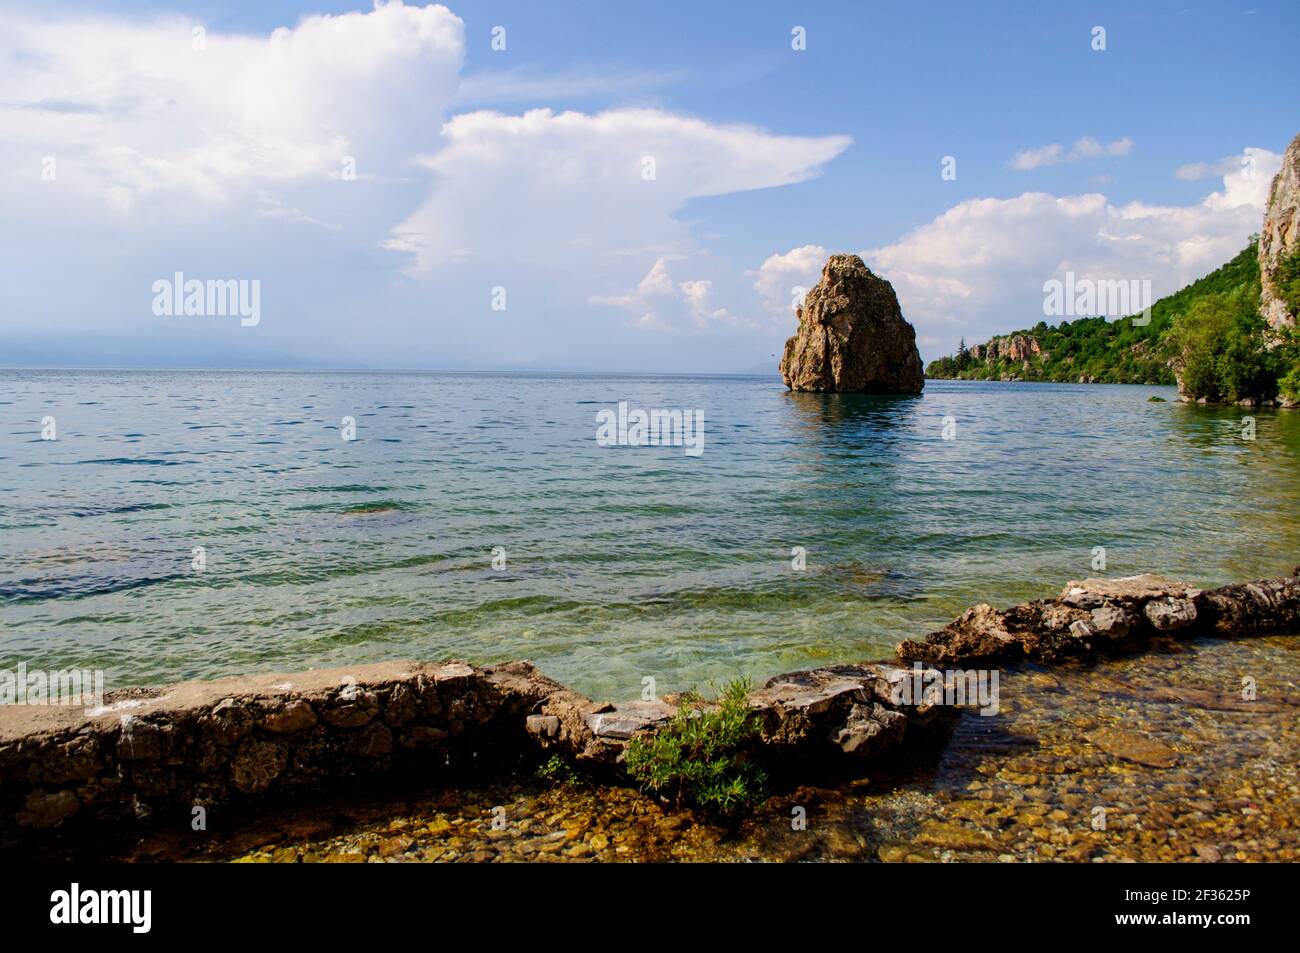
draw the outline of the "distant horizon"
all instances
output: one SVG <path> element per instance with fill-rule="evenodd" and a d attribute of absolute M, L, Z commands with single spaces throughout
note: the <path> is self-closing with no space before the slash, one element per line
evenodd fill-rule
<path fill-rule="evenodd" d="M 176 364 L 58 363 L 0 364 L 0 370 L 176 370 L 302 372 L 455 373 L 531 373 L 644 375 L 698 377 L 702 376 L 773 377 L 780 379 L 780 355 L 774 355 L 771 371 L 755 366 L 749 369 L 723 370 L 708 369 L 694 370 L 642 368 L 580 368 L 559 365 L 481 364 L 433 366 L 429 365 L 404 367 L 392 365 L 265 364 Z M 969 345 L 982 345 L 993 339 L 1031 331 L 1043 316 L 1033 323 L 994 332 L 980 340 L 966 342 L 963 336 L 958 340 Z M 1095 319 L 1088 316 L 1062 317 L 1047 323 L 1051 329 L 1074 321 Z M 1169 294 L 1176 293 L 1224 267 L 1225 262 L 1211 268 Z M 1130 316 L 1112 317 L 1100 315 L 1113 324 Z M 950 357 L 960 349 L 955 345 L 951 353 L 941 354 L 937 357 Z M 1257 240 L 1258 234 L 1253 232 L 1246 247 Z M 926 358 L 923 363 L 927 368 L 933 358 Z"/>
<path fill-rule="evenodd" d="M 135 365 L 0 365 L 0 371 L 192 371 L 215 372 L 314 373 L 462 374 L 564 374 L 578 376 L 664 376 L 691 377 L 772 377 L 780 380 L 779 370 L 768 373 L 757 371 L 746 372 L 702 371 L 580 369 L 567 368 L 453 367 L 381 367 L 309 366 L 289 367 L 267 366 Z"/>
<path fill-rule="evenodd" d="M 529 376 L 552 375 L 578 377 L 671 377 L 689 379 L 712 378 L 769 378 L 778 382 L 783 381 L 778 370 L 767 373 L 755 371 L 750 372 L 639 370 L 585 370 L 558 368 L 538 369 L 512 368 L 407 368 L 385 367 L 228 367 L 206 366 L 57 366 L 53 365 L 31 366 L 0 365 L 0 373 L 21 371 L 42 372 L 56 371 L 73 372 L 177 372 L 190 371 L 210 373 L 281 373 L 324 374 L 335 373 L 356 374 L 506 376 Z M 1095 381 L 1082 384 L 1072 381 L 1018 380 L 960 380 L 926 376 L 926 383 L 967 384 L 1008 384 L 1017 383 L 1056 386 L 1088 386 L 1175 387 L 1170 384 L 1153 383 L 1134 384 L 1118 382 Z M 916 395 L 887 395 L 852 392 L 821 392 L 833 396 L 886 396 L 907 397 Z"/>

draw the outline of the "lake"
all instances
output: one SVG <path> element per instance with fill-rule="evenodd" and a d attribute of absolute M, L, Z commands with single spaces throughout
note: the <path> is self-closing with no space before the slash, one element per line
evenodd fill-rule
<path fill-rule="evenodd" d="M 746 674 L 758 678 L 800 668 L 889 655 L 898 640 L 925 634 L 980 600 L 1003 605 L 1056 593 L 1068 579 L 1156 571 L 1208 585 L 1282 574 L 1300 562 L 1300 412 L 1195 407 L 1176 403 L 1173 388 L 931 381 L 920 398 L 790 394 L 776 377 L 336 372 L 0 370 L 0 668 L 103 667 L 108 688 L 396 658 L 533 659 L 546 673 L 595 698 L 634 699 L 650 677 L 658 694 Z M 597 440 L 598 416 L 620 404 L 703 414 L 703 451 Z"/>

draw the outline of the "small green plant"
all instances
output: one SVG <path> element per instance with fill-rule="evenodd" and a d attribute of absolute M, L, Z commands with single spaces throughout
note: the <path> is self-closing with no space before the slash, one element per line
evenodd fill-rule
<path fill-rule="evenodd" d="M 751 760 L 762 728 L 759 719 L 748 703 L 749 681 L 744 679 L 728 683 L 714 706 L 706 705 L 695 692 L 687 693 L 672 720 L 653 735 L 633 737 L 624 754 L 628 773 L 645 788 L 680 805 L 689 805 L 708 815 L 732 824 L 766 800 L 767 775 Z"/>
<path fill-rule="evenodd" d="M 573 785 L 578 783 L 580 778 L 577 772 L 570 763 L 558 754 L 553 754 L 547 761 L 536 769 L 536 776 L 541 780 L 562 785 Z"/>

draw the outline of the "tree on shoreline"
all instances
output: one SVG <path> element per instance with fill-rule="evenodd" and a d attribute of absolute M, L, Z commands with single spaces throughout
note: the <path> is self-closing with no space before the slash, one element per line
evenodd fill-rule
<path fill-rule="evenodd" d="M 1167 338 L 1180 379 L 1180 390 L 1194 399 L 1235 402 L 1245 399 L 1270 400 L 1277 395 L 1279 377 L 1283 371 L 1281 350 L 1269 347 L 1266 324 L 1259 314 L 1257 301 L 1238 293 L 1205 296 L 1176 316 Z"/>

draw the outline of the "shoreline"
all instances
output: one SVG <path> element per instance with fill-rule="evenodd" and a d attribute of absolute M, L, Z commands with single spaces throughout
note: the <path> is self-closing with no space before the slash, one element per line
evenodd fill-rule
<path fill-rule="evenodd" d="M 940 747 L 902 759 L 875 761 L 864 776 L 800 773 L 732 829 L 629 785 L 588 776 L 556 780 L 520 766 L 506 776 L 384 793 L 285 804 L 203 838 L 188 829 L 159 833 L 134 844 L 117 859 L 253 863 L 702 862 L 1224 862 L 1300 860 L 1300 696 L 1293 676 L 1264 674 L 1294 671 L 1295 637 L 1276 636 L 1250 639 L 1195 638 L 1101 664 L 1018 665 L 1002 682 L 1002 708 L 995 719 L 965 708 Z M 1263 673 L 1259 694 L 1274 700 L 1245 709 L 1226 694 L 1243 670 Z M 1156 756 L 1160 767 L 1130 759 Z"/>
<path fill-rule="evenodd" d="M 1141 388 L 1176 388 L 1177 384 L 1159 383 L 1127 383 L 1092 380 L 1061 380 L 1029 379 L 1017 377 L 980 378 L 968 377 L 943 377 L 926 375 L 925 380 L 967 383 L 1011 383 L 1077 386 L 1107 386 Z M 1206 398 L 1194 398 L 1185 394 L 1179 394 L 1175 400 L 1160 398 L 1159 402 L 1210 407 L 1244 407 L 1258 409 L 1289 410 L 1300 409 L 1300 402 L 1290 401 L 1283 398 L 1245 398 L 1238 400 L 1210 400 Z"/>
<path fill-rule="evenodd" d="M 394 662 L 282 675 L 270 674 L 109 693 L 104 709 L 92 715 L 68 706 L 0 706 L 0 795 L 5 801 L 0 839 L 7 847 L 100 830 L 173 825 L 195 814 L 248 808 L 303 791 L 321 792 L 345 783 L 357 790 L 407 778 L 464 777 L 557 754 L 593 779 L 618 780 L 627 741 L 663 726 L 677 710 L 669 699 L 617 704 L 593 701 L 548 678 L 526 661 L 479 667 L 456 662 Z M 748 695 L 762 726 L 759 757 L 787 782 L 806 776 L 850 778 L 940 749 L 960 707 L 949 699 L 900 697 L 900 689 L 922 672 L 968 672 L 972 666 L 1008 667 L 1137 654 L 1165 641 L 1201 636 L 1235 637 L 1300 632 L 1300 574 L 1206 590 L 1151 575 L 1068 583 L 1060 597 L 1022 604 L 1003 611 L 979 604 L 923 640 L 900 642 L 893 660 L 827 667 L 775 676 Z"/>

